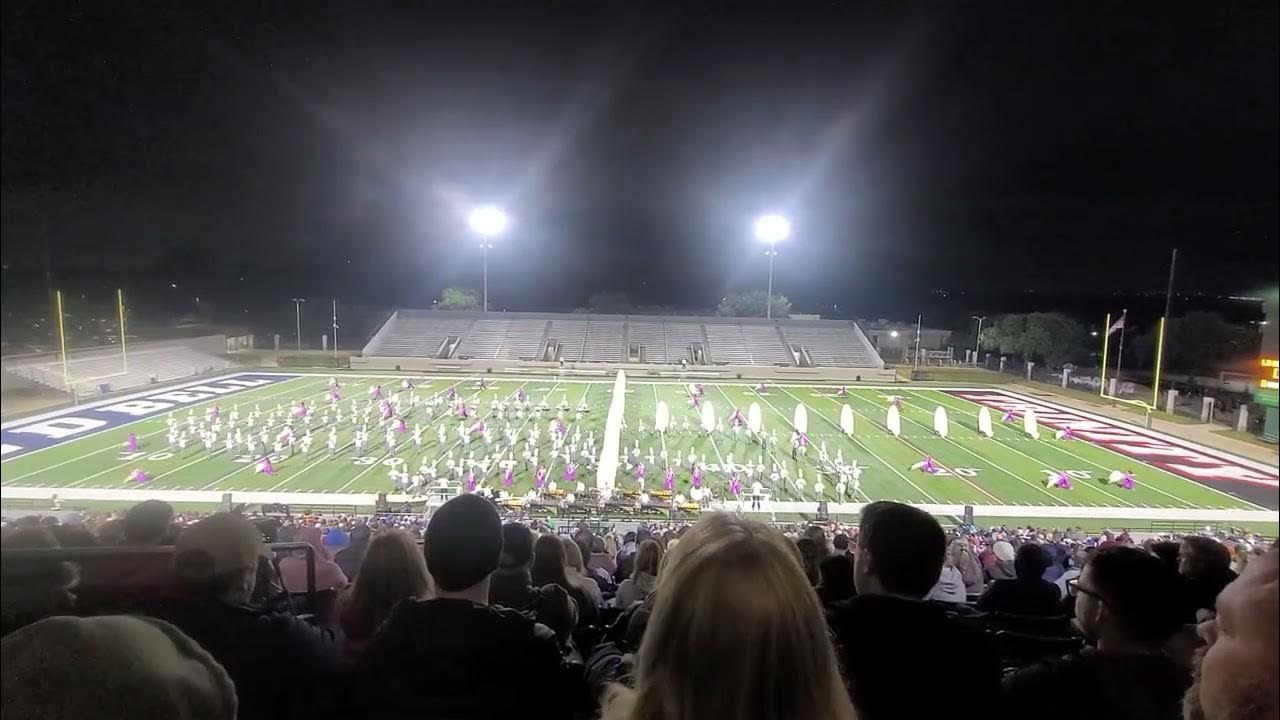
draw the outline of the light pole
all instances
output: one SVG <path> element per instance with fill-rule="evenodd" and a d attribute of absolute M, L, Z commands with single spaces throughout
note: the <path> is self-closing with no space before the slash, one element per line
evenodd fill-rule
<path fill-rule="evenodd" d="M 474 208 L 470 213 L 468 220 L 470 228 L 481 237 L 483 285 L 483 301 L 482 308 L 486 313 L 488 309 L 487 262 L 487 251 L 493 246 L 492 239 L 504 232 L 508 225 L 508 217 L 500 208 L 490 205 Z"/>
<path fill-rule="evenodd" d="M 774 269 L 774 259 L 777 253 L 775 244 L 790 237 L 791 227 L 789 222 L 782 214 L 770 213 L 761 216 L 755 220 L 753 227 L 756 238 L 768 244 L 769 270 L 766 309 L 766 318 L 771 320 L 773 279 Z"/>
<path fill-rule="evenodd" d="M 297 348 L 300 353 L 302 349 L 300 323 L 300 305 L 306 302 L 306 300 L 302 298 L 292 298 L 292 300 L 295 304 L 296 322 L 296 328 Z"/>
<path fill-rule="evenodd" d="M 976 315 L 971 318 L 978 320 L 977 329 L 977 333 L 975 337 L 974 360 L 975 367 L 978 362 L 978 356 L 980 348 L 980 337 L 983 321 L 985 320 L 985 316 L 976 316 Z"/>

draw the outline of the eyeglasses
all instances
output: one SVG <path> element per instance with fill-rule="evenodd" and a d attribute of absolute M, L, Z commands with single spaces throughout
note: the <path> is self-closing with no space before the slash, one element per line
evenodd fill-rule
<path fill-rule="evenodd" d="M 1073 578 L 1066 581 L 1067 590 L 1069 595 L 1074 597 L 1081 593 L 1088 595 L 1096 599 L 1104 605 L 1108 605 L 1107 600 L 1098 592 L 1085 587 L 1080 584 L 1079 578 Z"/>

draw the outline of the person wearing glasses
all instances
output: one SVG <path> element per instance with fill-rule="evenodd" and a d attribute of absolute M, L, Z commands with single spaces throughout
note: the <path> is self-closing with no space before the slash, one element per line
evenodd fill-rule
<path fill-rule="evenodd" d="M 1164 644 L 1180 627 L 1181 604 L 1177 577 L 1162 561 L 1141 549 L 1117 546 L 1100 549 L 1092 555 L 1079 577 L 1067 582 L 1068 592 L 1074 597 L 1076 620 L 1090 646 L 1079 652 L 1016 671 L 1004 679 L 1002 709 L 1009 718 L 1034 716 L 1039 720 L 1088 717 L 1145 718 L 1176 718 L 1180 715 L 1181 699 L 1191 680 L 1186 668 L 1163 653 Z M 1052 703 L 1045 699 L 1071 697 L 1072 702 Z"/>

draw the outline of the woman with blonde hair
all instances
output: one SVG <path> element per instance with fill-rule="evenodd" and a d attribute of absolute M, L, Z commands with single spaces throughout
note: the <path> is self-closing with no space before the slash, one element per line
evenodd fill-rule
<path fill-rule="evenodd" d="M 423 552 L 409 532 L 397 529 L 376 533 L 370 542 L 353 585 L 342 598 L 339 622 L 351 649 L 358 651 L 371 639 L 399 602 L 407 598 L 424 599 L 430 596 L 430 582 Z"/>
<path fill-rule="evenodd" d="M 759 523 L 719 513 L 706 517 L 685 534 L 663 564 L 651 616 L 635 662 L 634 689 L 613 685 L 606 696 L 603 720 L 705 720 L 712 718 L 759 720 L 802 718 L 813 720 L 852 720 L 856 716 L 841 677 L 821 607 L 789 542 L 779 533 Z"/>
<path fill-rule="evenodd" d="M 585 565 L 581 548 L 574 539 L 563 536 L 560 540 L 564 549 L 565 563 L 566 569 L 570 582 L 578 584 L 591 598 L 597 606 L 603 604 L 603 597 L 598 582 L 588 574 Z"/>
<path fill-rule="evenodd" d="M 644 540 L 638 547 L 631 576 L 619 584 L 614 600 L 615 607 L 626 609 L 636 602 L 644 600 L 655 589 L 664 553 L 660 544 L 654 540 Z"/>

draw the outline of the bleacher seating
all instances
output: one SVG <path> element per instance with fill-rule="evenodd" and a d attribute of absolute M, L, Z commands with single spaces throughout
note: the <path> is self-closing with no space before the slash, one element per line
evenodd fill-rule
<path fill-rule="evenodd" d="M 453 357 L 488 359 L 496 357 L 502 346 L 509 329 L 510 324 L 509 320 L 480 319 L 475 321 L 455 352 Z"/>
<path fill-rule="evenodd" d="M 536 359 L 548 321 L 541 319 L 512 319 L 503 344 L 496 356 L 502 359 Z"/>
<path fill-rule="evenodd" d="M 664 326 L 661 321 L 654 322 L 644 321 L 630 321 L 628 325 L 627 344 L 632 345 L 638 344 L 644 347 L 646 362 L 655 363 L 669 363 L 665 339 Z"/>
<path fill-rule="evenodd" d="M 790 344 L 794 346 L 803 346 L 817 365 L 836 366 L 871 367 L 877 365 L 879 360 L 874 350 L 861 332 L 850 323 L 839 332 L 833 332 L 831 327 L 825 325 L 783 325 L 783 332 Z"/>
<path fill-rule="evenodd" d="M 774 364 L 791 365 L 791 354 L 782 342 L 775 325 L 756 325 L 742 324 L 742 334 L 753 365 Z"/>
<path fill-rule="evenodd" d="M 709 346 L 709 357 L 712 362 L 718 364 L 751 364 L 751 355 L 747 348 L 740 324 L 707 323 L 705 327 Z"/>
<path fill-rule="evenodd" d="M 417 312 L 399 311 L 376 333 L 364 350 L 364 354 L 405 357 L 433 357 L 444 340 L 451 336 L 464 336 L 475 322 L 474 318 L 433 317 L 430 312 Z"/>
<path fill-rule="evenodd" d="M 99 392 L 104 385 L 112 392 L 185 378 L 197 374 L 227 369 L 235 364 L 226 358 L 178 344 L 156 346 L 150 345 L 128 352 L 128 371 L 125 373 L 119 349 L 107 349 L 68 353 L 67 374 L 76 393 L 81 395 Z M 57 355 L 45 355 L 36 358 L 6 360 L 5 369 L 19 376 L 56 389 L 64 389 L 64 379 L 61 360 Z"/>
<path fill-rule="evenodd" d="M 703 330 L 702 322 L 690 322 L 668 321 L 663 323 L 665 331 L 666 352 L 667 362 L 678 363 L 682 358 L 688 360 L 687 353 L 688 346 L 694 343 L 707 343 Z"/>
<path fill-rule="evenodd" d="M 621 319 L 611 320 L 592 319 L 587 321 L 586 333 L 584 337 L 581 359 L 585 361 L 604 362 L 618 362 L 622 360 L 624 324 Z"/>
<path fill-rule="evenodd" d="M 689 358 L 689 348 L 693 343 L 703 344 L 708 363 L 719 365 L 794 365 L 791 346 L 806 348 L 815 365 L 882 368 L 884 363 L 856 324 L 848 321 L 781 320 L 772 322 L 756 319 L 532 313 L 506 313 L 485 315 L 478 313 L 403 310 L 394 313 L 363 349 L 366 356 L 401 357 L 434 357 L 448 336 L 461 338 L 453 357 L 463 359 L 539 360 L 545 339 L 560 342 L 560 359 L 566 362 L 628 362 L 629 346 L 642 345 L 646 364 L 674 364 Z"/>
<path fill-rule="evenodd" d="M 585 333 L 587 328 L 587 322 L 580 320 L 558 319 L 553 321 L 547 337 L 559 341 L 561 349 L 560 358 L 566 361 L 577 361 L 581 359 Z"/>

